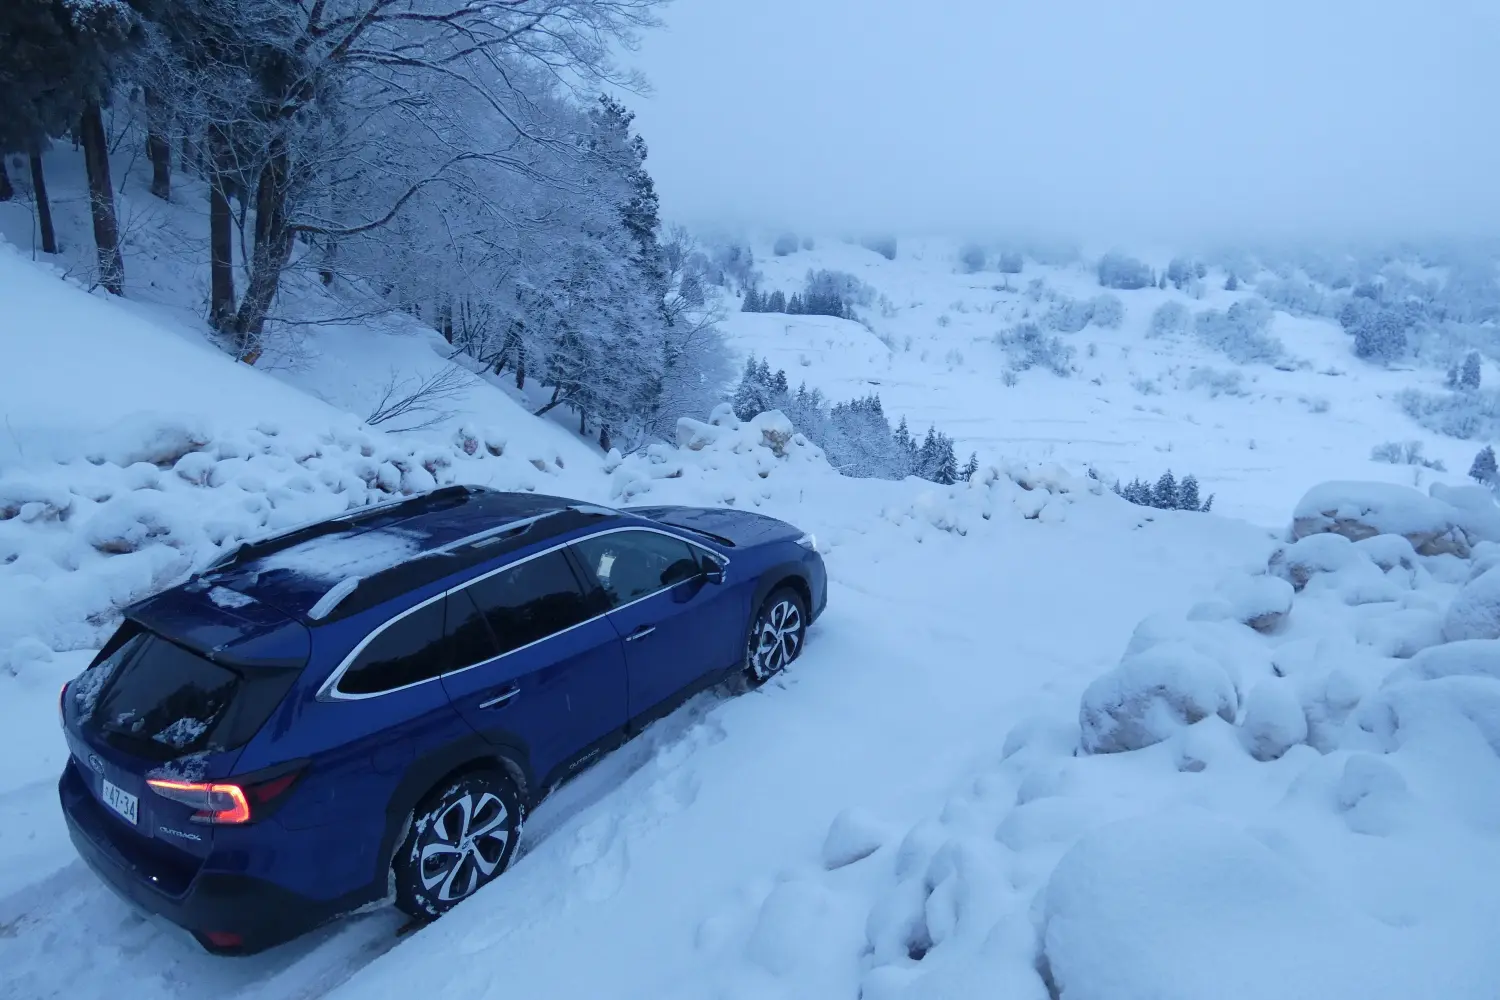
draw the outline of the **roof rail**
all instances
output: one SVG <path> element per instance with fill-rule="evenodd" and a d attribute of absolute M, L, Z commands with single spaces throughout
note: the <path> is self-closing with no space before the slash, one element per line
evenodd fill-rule
<path fill-rule="evenodd" d="M 279 552 L 315 538 L 344 531 L 378 514 L 409 511 L 415 513 L 430 509 L 437 503 L 494 491 L 486 487 L 463 485 L 452 485 L 425 492 L 352 509 L 332 517 L 304 523 L 267 536 L 241 542 L 207 567 L 204 573 L 225 569 L 247 560 Z"/>

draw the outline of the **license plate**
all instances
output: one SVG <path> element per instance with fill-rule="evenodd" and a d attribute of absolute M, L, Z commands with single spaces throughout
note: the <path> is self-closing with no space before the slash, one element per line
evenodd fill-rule
<path fill-rule="evenodd" d="M 101 799 L 104 803 L 132 824 L 136 824 L 138 820 L 138 797 L 123 790 L 106 779 L 102 779 Z"/>

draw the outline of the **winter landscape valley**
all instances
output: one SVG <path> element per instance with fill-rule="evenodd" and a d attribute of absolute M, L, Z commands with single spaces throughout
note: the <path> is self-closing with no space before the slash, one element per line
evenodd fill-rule
<path fill-rule="evenodd" d="M 1330 232 L 1113 233 L 1049 236 L 1037 221 L 882 216 L 856 198 L 842 215 L 769 208 L 755 189 L 687 188 L 697 162 L 667 149 L 661 172 L 631 43 L 671 109 L 680 74 L 652 71 L 655 1 L 241 2 L 259 13 L 232 32 L 211 3 L 26 0 L 0 14 L 0 763 L 0 998 L 537 998 L 620 1000 L 1182 1000 L 1490 998 L 1500 995 L 1500 538 L 1500 241 L 1392 217 L 1389 236 Z M 553 792 L 530 814 L 513 867 L 439 920 L 414 928 L 391 907 L 371 907 L 255 956 L 222 957 L 117 897 L 74 852 L 57 797 L 70 750 L 57 719 L 59 688 L 83 672 L 133 603 L 189 579 L 245 540 L 455 483 L 565 497 L 608 507 L 674 504 L 759 511 L 808 531 L 829 572 L 828 603 L 797 662 L 761 688 L 706 690 Z M 266 52 L 300 71 L 289 85 Z"/>

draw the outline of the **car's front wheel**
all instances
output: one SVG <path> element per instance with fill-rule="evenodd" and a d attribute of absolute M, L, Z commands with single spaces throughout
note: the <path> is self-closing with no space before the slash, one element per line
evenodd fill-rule
<path fill-rule="evenodd" d="M 752 623 L 747 644 L 746 672 L 751 685 L 759 685 L 782 671 L 801 654 L 806 636 L 807 614 L 805 604 L 800 595 L 792 588 L 780 588 L 770 595 L 757 613 Z"/>
<path fill-rule="evenodd" d="M 521 816 L 520 798 L 514 783 L 502 770 L 483 770 L 468 773 L 442 783 L 415 809 L 407 834 L 394 862 L 397 907 L 418 919 L 434 919 L 470 896 L 509 867 L 519 840 Z"/>

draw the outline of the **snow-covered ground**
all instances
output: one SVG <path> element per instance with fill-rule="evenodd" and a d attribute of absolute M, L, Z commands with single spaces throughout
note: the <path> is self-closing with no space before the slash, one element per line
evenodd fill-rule
<path fill-rule="evenodd" d="M 182 291 L 122 303 L 87 294 L 0 242 L 0 412 L 0 996 L 41 997 L 387 997 L 816 998 L 1063 997 L 1067 999 L 1490 996 L 1500 971 L 1500 583 L 1500 511 L 1484 492 L 1392 489 L 1312 485 L 1331 478 L 1411 483 L 1414 469 L 1369 462 L 1372 444 L 1417 438 L 1460 473 L 1472 447 L 1425 436 L 1386 397 L 1425 376 L 1363 367 L 1333 324 L 1278 315 L 1275 331 L 1306 367 L 1246 369 L 1247 395 L 1212 397 L 1189 382 L 1192 367 L 1231 367 L 1189 340 L 1146 339 L 1141 331 L 1167 291 L 1124 292 L 1125 324 L 1068 335 L 1082 372 L 1064 381 L 1032 370 L 1007 386 L 993 334 L 1037 307 L 1021 291 L 1033 276 L 1079 298 L 1098 292 L 1082 269 L 960 275 L 948 247 L 905 243 L 897 262 L 836 241 L 762 264 L 768 285 L 791 289 L 810 266 L 856 272 L 891 303 L 868 322 L 735 313 L 727 323 L 733 344 L 840 398 L 878 390 L 889 414 L 939 426 L 984 460 L 979 476 L 957 486 L 843 479 L 775 418 L 684 425 L 679 439 L 619 461 L 527 412 L 506 388 L 476 376 L 431 429 L 393 435 L 359 425 L 387 382 L 441 370 L 440 339 L 416 325 L 341 326 L 306 335 L 296 364 L 267 374 L 227 360 L 197 334 Z M 83 666 L 116 607 L 178 578 L 228 541 L 395 493 L 458 480 L 606 502 L 724 503 L 759 509 L 815 531 L 831 572 L 830 605 L 794 671 L 747 697 L 702 696 L 560 791 L 528 821 L 525 852 L 510 873 L 438 923 L 402 939 L 389 911 L 352 918 L 259 957 L 224 961 L 117 901 L 72 854 L 57 814 L 53 780 L 66 754 L 53 719 L 57 685 Z M 1134 508 L 1080 473 L 1088 463 L 1117 476 L 1196 473 L 1224 516 Z M 1214 292 L 1198 305 L 1223 307 L 1236 293 Z"/>
<path fill-rule="evenodd" d="M 803 381 L 837 401 L 878 392 L 892 421 L 905 416 L 916 434 L 932 425 L 956 438 L 961 460 L 972 450 L 983 460 L 1057 461 L 1078 469 L 1093 466 L 1113 478 L 1155 480 L 1164 470 L 1196 475 L 1220 512 L 1264 524 L 1277 524 L 1309 483 L 1328 478 L 1353 478 L 1427 485 L 1435 479 L 1428 468 L 1372 462 L 1371 449 L 1388 441 L 1422 441 L 1426 457 L 1445 463 L 1450 481 L 1460 481 L 1479 446 L 1427 432 L 1400 412 L 1394 398 L 1403 388 L 1438 388 L 1442 372 L 1377 367 L 1353 357 L 1350 337 L 1334 321 L 1276 313 L 1270 331 L 1288 351 L 1288 371 L 1269 364 L 1238 365 L 1186 332 L 1169 337 L 1148 337 L 1152 314 L 1161 304 L 1175 301 L 1194 313 L 1254 298 L 1252 287 L 1224 292 L 1225 272 L 1210 270 L 1200 297 L 1172 288 L 1115 292 L 1125 311 L 1116 329 L 1091 325 L 1059 337 L 1075 350 L 1076 373 L 1064 379 L 1042 370 L 1025 371 L 1012 386 L 1004 381 L 1006 359 L 994 336 L 1022 321 L 1041 322 L 1058 297 L 1085 301 L 1103 293 L 1090 259 L 1056 267 L 1027 260 L 1022 274 L 965 273 L 952 240 L 902 240 L 895 261 L 850 242 L 818 239 L 812 249 L 776 257 L 768 240 L 753 247 L 764 291 L 800 292 L 808 271 L 828 269 L 853 275 L 874 289 L 877 303 L 858 310 L 865 324 L 824 317 L 734 312 L 725 327 L 739 355 L 753 354 L 786 371 L 793 388 Z M 1040 279 L 1050 297 L 1028 295 L 1029 286 Z"/>

